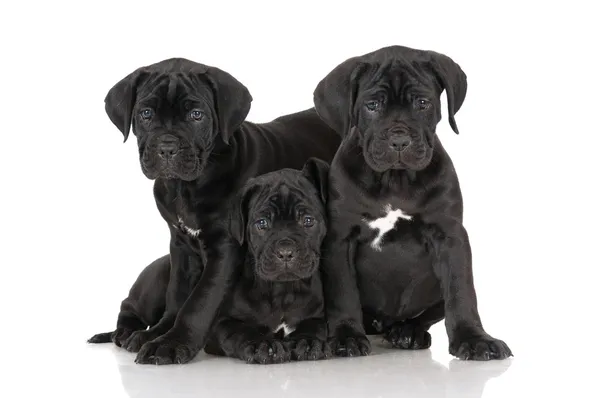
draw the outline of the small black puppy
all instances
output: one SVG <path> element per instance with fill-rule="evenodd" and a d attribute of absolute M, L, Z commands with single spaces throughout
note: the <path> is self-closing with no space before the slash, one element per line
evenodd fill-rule
<path fill-rule="evenodd" d="M 231 295 L 226 298 L 205 349 L 207 353 L 236 357 L 249 362 L 262 364 L 306 359 L 315 360 L 330 356 L 327 346 L 323 295 L 319 269 L 321 244 L 326 234 L 327 225 L 325 204 L 327 191 L 328 164 L 317 159 L 309 159 L 302 171 L 285 169 L 265 174 L 250 180 L 234 202 L 230 216 L 230 228 L 246 254 Z M 170 260 L 168 255 L 158 259 L 144 269 L 132 287 L 127 298 L 123 300 L 117 323 L 120 327 L 115 332 L 98 334 L 90 342 L 100 343 L 118 340 L 120 335 L 152 327 L 160 321 L 165 308 L 165 296 L 169 279 Z"/>
<path fill-rule="evenodd" d="M 147 330 L 137 330 L 129 334 L 138 324 L 119 323 L 117 333 L 113 335 L 115 343 L 133 352 L 139 351 L 135 362 L 157 364 L 184 363 L 193 358 L 205 344 L 210 327 L 221 303 L 232 283 L 235 270 L 239 262 L 238 243 L 229 233 L 226 223 L 230 201 L 249 178 L 283 168 L 301 169 L 309 158 L 316 157 L 328 162 L 333 158 L 340 141 L 336 133 L 323 122 L 313 109 L 280 117 L 269 123 L 256 124 L 244 121 L 249 111 L 252 98 L 246 87 L 233 77 L 220 69 L 179 58 L 174 58 L 137 69 L 114 86 L 105 97 L 106 111 L 110 119 L 122 132 L 126 141 L 131 125 L 138 142 L 141 167 L 147 178 L 155 180 L 154 194 L 157 205 L 171 232 L 170 253 L 171 264 L 164 311 L 160 320 Z"/>
<path fill-rule="evenodd" d="M 328 208 L 330 223 L 323 268 L 328 320 L 334 351 L 359 355 L 366 341 L 365 330 L 361 322 L 361 303 L 367 329 L 384 334 L 394 347 L 408 349 L 428 348 L 431 343 L 430 326 L 445 318 L 451 353 L 459 358 L 482 360 L 507 358 L 512 355 L 508 345 L 484 332 L 478 311 L 472 271 L 471 251 L 468 236 L 463 224 L 463 203 L 458 178 L 451 160 L 436 134 L 436 126 L 441 119 L 440 96 L 446 90 L 450 125 L 458 133 L 454 116 L 464 101 L 467 89 L 466 74 L 451 58 L 438 53 L 393 46 L 347 60 L 337 67 L 319 83 L 314 93 L 315 105 L 320 116 L 343 136 L 343 141 L 331 165 Z M 355 336 L 354 345 L 339 344 L 340 337 L 348 343 L 348 336 Z"/>
<path fill-rule="evenodd" d="M 327 231 L 326 204 L 328 164 L 319 160 L 310 160 L 302 171 L 288 169 L 272 172 L 250 180 L 240 195 L 236 208 L 232 212 L 232 233 L 245 248 L 246 255 L 240 277 L 234 286 L 233 293 L 226 299 L 205 350 L 209 353 L 239 358 L 250 363 L 279 363 L 291 360 L 317 360 L 330 356 L 326 342 L 327 337 L 322 286 L 319 270 L 322 243 Z"/>

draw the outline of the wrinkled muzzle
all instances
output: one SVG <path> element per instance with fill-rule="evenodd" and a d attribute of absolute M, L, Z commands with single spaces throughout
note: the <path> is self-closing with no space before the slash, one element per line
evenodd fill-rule
<path fill-rule="evenodd" d="M 140 160 L 143 172 L 149 179 L 164 178 L 175 178 L 190 181 L 198 178 L 202 169 L 203 151 L 197 149 L 192 146 L 190 142 L 173 134 L 167 133 L 153 134 L 146 142 L 140 154 Z"/>
<path fill-rule="evenodd" d="M 399 169 L 420 170 L 426 167 L 431 160 L 432 154 L 432 149 L 430 141 L 427 137 L 425 132 L 420 129 L 414 129 L 404 125 L 395 125 L 395 126 L 370 134 L 365 135 L 366 142 L 363 146 L 363 154 L 370 167 L 376 171 L 381 172 L 392 169 Z"/>
<path fill-rule="evenodd" d="M 315 272 L 318 267 L 319 254 L 310 248 L 304 243 L 292 237 L 283 237 L 285 238 L 273 239 L 267 242 L 256 264 L 256 272 L 261 279 L 272 281 L 291 281 L 309 278 Z"/>

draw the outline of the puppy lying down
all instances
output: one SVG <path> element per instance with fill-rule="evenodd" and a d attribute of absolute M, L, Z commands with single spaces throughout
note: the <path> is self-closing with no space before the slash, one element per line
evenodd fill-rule
<path fill-rule="evenodd" d="M 325 198 L 328 164 L 317 160 L 309 160 L 302 171 L 286 169 L 266 174 L 250 180 L 239 196 L 238 207 L 231 213 L 231 226 L 233 235 L 246 250 L 245 260 L 233 292 L 226 299 L 214 326 L 205 352 L 235 357 L 250 363 L 278 363 L 290 360 L 320 359 L 330 355 L 325 345 L 326 327 L 321 279 L 318 272 L 321 254 L 321 245 L 326 233 Z"/>
<path fill-rule="evenodd" d="M 239 194 L 230 215 L 230 229 L 245 254 L 244 262 L 238 268 L 237 282 L 224 301 L 212 329 L 205 351 L 210 354 L 227 356 L 258 364 L 280 363 L 292 360 L 316 360 L 329 357 L 322 285 L 319 270 L 321 247 L 327 228 L 325 204 L 326 200 L 328 164 L 320 160 L 311 158 L 301 170 L 285 169 L 265 174 L 249 180 Z M 89 340 L 96 343 L 112 341 L 118 342 L 123 335 L 152 325 L 159 321 L 165 306 L 164 299 L 169 276 L 169 256 L 164 256 L 149 265 L 140 275 L 122 304 L 116 332 L 96 335 Z"/>

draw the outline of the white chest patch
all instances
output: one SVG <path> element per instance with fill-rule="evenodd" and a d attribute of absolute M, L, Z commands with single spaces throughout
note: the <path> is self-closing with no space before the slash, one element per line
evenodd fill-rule
<path fill-rule="evenodd" d="M 384 235 L 388 232 L 394 228 L 395 224 L 398 219 L 411 220 L 412 216 L 405 213 L 400 209 L 392 210 L 391 205 L 389 204 L 384 207 L 384 211 L 386 214 L 382 217 L 371 221 L 365 220 L 365 221 L 370 228 L 378 231 L 377 235 L 373 241 L 371 242 L 371 246 L 374 250 L 381 251 L 381 245 Z"/>
<path fill-rule="evenodd" d="M 193 237 L 196 238 L 198 237 L 201 231 L 201 229 L 195 229 L 191 228 L 186 225 L 181 217 L 178 217 L 179 226 L 188 234 Z"/>
<path fill-rule="evenodd" d="M 285 336 L 287 336 L 293 332 L 296 329 L 291 327 L 284 322 L 282 322 L 274 331 L 274 333 L 276 333 L 283 329 L 284 335 Z"/>

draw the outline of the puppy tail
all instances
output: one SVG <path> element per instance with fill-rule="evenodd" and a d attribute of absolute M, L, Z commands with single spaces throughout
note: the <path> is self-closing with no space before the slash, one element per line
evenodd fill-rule
<path fill-rule="evenodd" d="M 87 340 L 87 343 L 94 344 L 108 343 L 112 342 L 112 336 L 113 332 L 105 332 L 107 333 L 103 333 L 97 334 L 91 337 L 91 338 Z"/>

